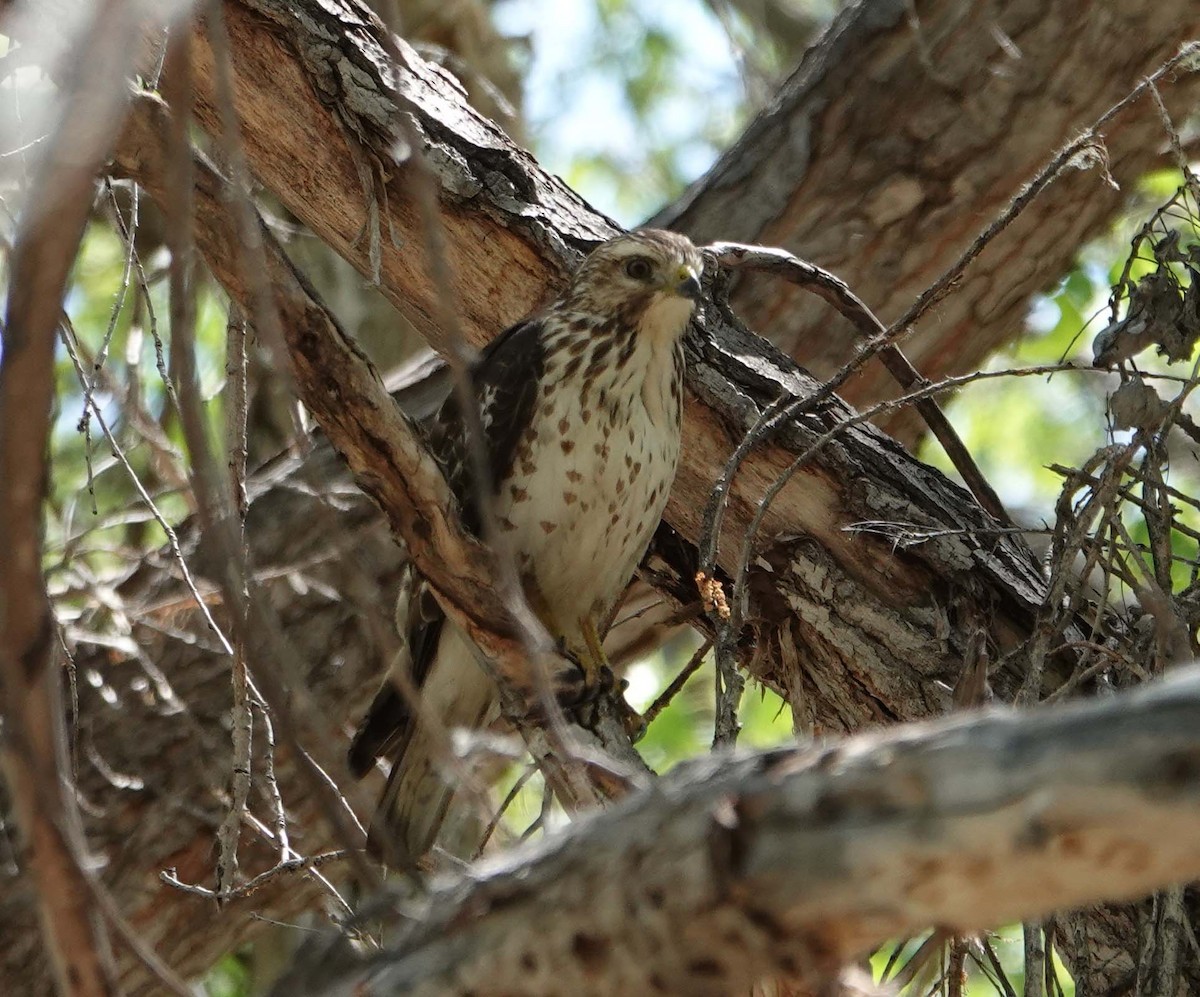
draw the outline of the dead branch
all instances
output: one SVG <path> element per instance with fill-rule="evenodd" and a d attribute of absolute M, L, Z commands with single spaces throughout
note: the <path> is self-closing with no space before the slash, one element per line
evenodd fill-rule
<path fill-rule="evenodd" d="M 395 949 L 370 960 L 348 955 L 310 987 L 299 976 L 282 981 L 276 993 L 312 993 L 331 985 L 416 994 L 487 992 L 610 994 L 656 991 L 730 994 L 773 972 L 819 982 L 881 942 L 935 924 L 958 934 L 1097 901 L 1137 897 L 1154 888 L 1200 876 L 1200 849 L 1194 832 L 1199 815 L 1200 669 L 1192 666 L 1171 679 L 1109 701 L 1038 713 L 997 710 L 861 736 L 821 749 L 783 749 L 733 759 L 722 757 L 690 763 L 644 792 L 460 880 L 441 882 Z"/>

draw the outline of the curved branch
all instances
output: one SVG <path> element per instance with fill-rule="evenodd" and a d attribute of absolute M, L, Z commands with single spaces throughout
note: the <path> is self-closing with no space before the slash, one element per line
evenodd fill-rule
<path fill-rule="evenodd" d="M 725 239 L 779 245 L 840 275 L 890 325 L 939 274 L 944 273 L 1039 172 L 1052 151 L 1069 143 L 1200 32 L 1200 11 L 1188 0 L 1166 0 L 1145 11 L 1064 0 L 1023 7 L 1001 0 L 867 0 L 846 6 L 765 108 L 703 178 L 654 220 L 703 242 Z M 1024 211 L 974 262 L 968 280 L 923 320 L 904 343 L 906 356 L 930 380 L 975 369 L 1021 327 L 1031 294 L 1047 290 L 1073 265 L 1081 244 L 1106 232 L 1141 175 L 1165 163 L 1163 127 L 1145 89 L 1141 101 L 1105 122 L 1093 156 L 1076 158 L 1032 209 Z M 839 320 L 831 328 L 821 307 L 753 276 L 740 283 L 734 303 L 772 342 L 824 379 L 853 357 L 856 339 Z M 848 401 L 861 406 L 894 393 L 882 364 L 870 364 L 844 388 Z M 1180 72 L 1162 94 L 1177 121 L 1195 106 L 1200 76 Z M 892 433 L 916 429 L 912 412 L 880 420 Z"/>

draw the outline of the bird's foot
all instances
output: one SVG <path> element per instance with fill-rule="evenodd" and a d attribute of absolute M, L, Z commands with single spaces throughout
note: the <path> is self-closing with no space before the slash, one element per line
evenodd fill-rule
<path fill-rule="evenodd" d="M 594 617 L 588 616 L 580 621 L 580 627 L 584 640 L 586 653 L 581 664 L 588 682 L 597 691 L 594 699 L 615 691 L 611 699 L 621 724 L 632 741 L 637 741 L 645 733 L 646 725 L 641 716 L 628 704 L 623 695 L 629 684 L 623 679 L 617 680 L 605 653 Z"/>
<path fill-rule="evenodd" d="M 555 687 L 559 704 L 566 710 L 573 710 L 591 703 L 612 690 L 616 684 L 612 671 L 606 666 L 596 669 L 586 654 L 578 654 L 560 638 L 557 642 L 557 651 L 569 664 L 556 675 Z"/>
<path fill-rule="evenodd" d="M 561 637 L 557 643 L 557 650 L 571 665 L 559 674 L 556 684 L 559 705 L 585 727 L 593 727 L 598 721 L 600 711 L 608 712 L 611 717 L 613 709 L 631 741 L 637 741 L 645 734 L 646 722 L 627 702 L 623 695 L 629 684 L 623 679 L 617 679 L 603 651 L 598 631 L 591 618 L 580 619 L 580 629 L 584 645 L 569 644 Z M 603 706 L 605 699 L 612 705 L 608 707 Z"/>
<path fill-rule="evenodd" d="M 594 616 L 588 615 L 579 621 L 580 628 L 584 641 L 585 653 L 582 665 L 589 682 L 599 685 L 606 675 L 611 690 L 613 673 L 603 648 L 601 639 Z"/>
<path fill-rule="evenodd" d="M 629 683 L 622 679 L 620 683 L 619 695 L 615 697 L 616 704 L 621 722 L 632 743 L 638 742 L 645 734 L 648 726 L 643 716 L 630 705 L 623 695 Z"/>

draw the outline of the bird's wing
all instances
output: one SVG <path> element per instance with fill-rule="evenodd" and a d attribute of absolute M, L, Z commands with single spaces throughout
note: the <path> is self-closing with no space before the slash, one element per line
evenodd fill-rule
<path fill-rule="evenodd" d="M 541 341 L 544 318 L 535 318 L 513 325 L 494 339 L 482 352 L 471 373 L 480 416 L 490 475 L 489 487 L 494 491 L 511 470 L 520 437 L 533 418 L 544 364 Z M 432 664 L 445 620 L 427 585 L 409 564 L 405 569 L 397 599 L 396 618 L 401 647 L 392 668 L 419 690 Z M 357 730 L 347 756 L 352 773 L 360 777 L 370 770 L 378 757 L 393 757 L 399 765 L 413 725 L 410 707 L 392 674 L 385 680 Z M 426 429 L 427 441 L 460 507 L 465 526 L 477 534 L 480 529 L 479 508 L 464 423 L 456 397 L 451 394 Z"/>
<path fill-rule="evenodd" d="M 378 757 L 400 757 L 411 730 L 411 709 L 400 685 L 410 683 L 418 689 L 424 681 L 434 657 L 445 619 L 428 586 L 409 562 L 404 565 L 397 597 L 395 616 L 400 645 L 389 672 L 359 725 L 348 751 L 348 762 L 352 773 L 360 778 L 372 769 Z"/>
<path fill-rule="evenodd" d="M 487 345 L 471 369 L 471 379 L 478 404 L 483 446 L 490 474 L 487 485 L 494 492 L 511 470 L 521 437 L 534 417 L 539 387 L 544 368 L 542 336 L 546 318 L 538 317 L 511 326 Z M 474 478 L 470 439 L 456 395 L 452 393 L 433 420 L 428 432 L 429 444 L 459 504 L 464 523 L 471 532 L 479 533 L 481 526 L 477 501 L 479 493 Z"/>

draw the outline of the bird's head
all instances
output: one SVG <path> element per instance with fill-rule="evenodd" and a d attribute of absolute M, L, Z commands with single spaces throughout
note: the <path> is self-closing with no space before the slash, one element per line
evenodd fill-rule
<path fill-rule="evenodd" d="M 701 295 L 702 255 L 686 236 L 662 230 L 642 228 L 601 243 L 582 264 L 572 281 L 568 296 L 572 306 L 592 314 L 619 317 L 637 326 L 640 334 L 673 339 L 682 335 Z"/>

